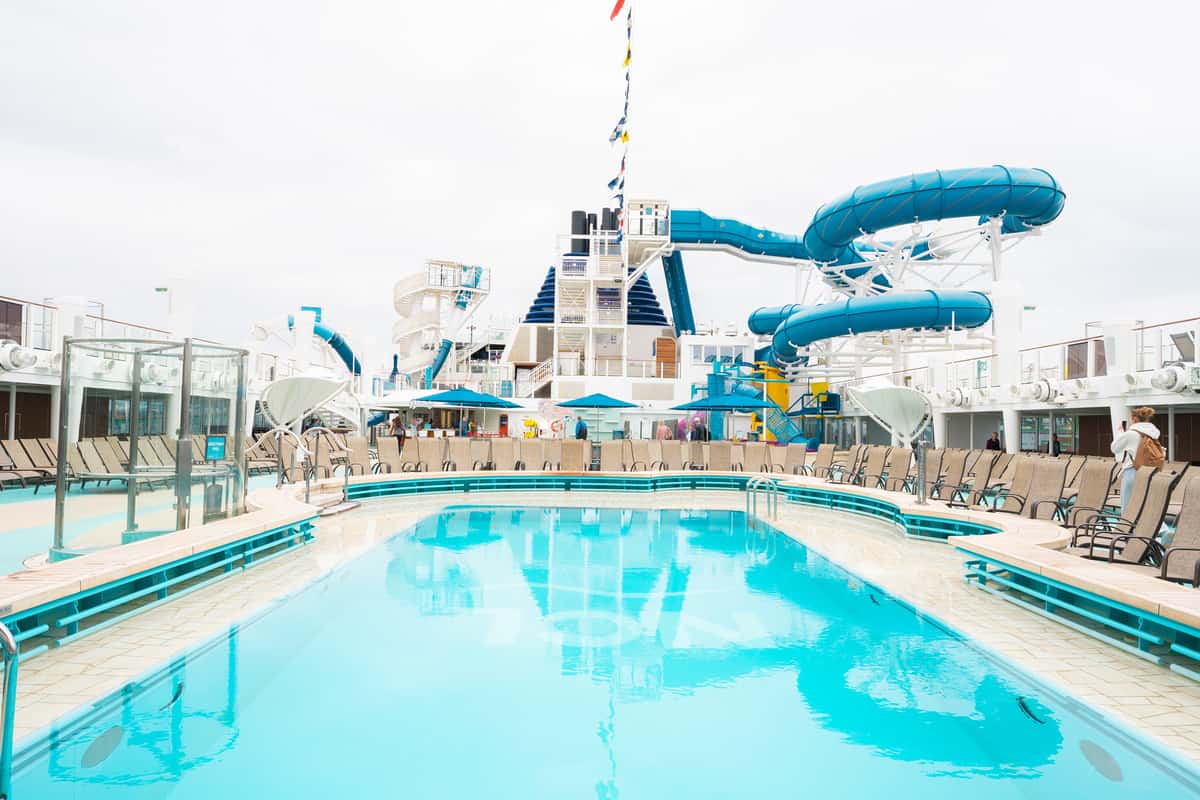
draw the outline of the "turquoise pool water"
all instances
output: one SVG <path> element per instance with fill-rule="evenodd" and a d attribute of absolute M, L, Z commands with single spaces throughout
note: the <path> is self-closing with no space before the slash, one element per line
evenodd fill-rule
<path fill-rule="evenodd" d="M 109 698 L 85 717 L 23 747 L 13 796 L 24 798 L 511 798 L 922 798 L 1185 798 L 1200 791 L 1195 773 L 987 656 L 941 627 L 782 535 L 748 527 L 742 513 L 722 511 L 507 508 L 457 507 L 423 521 L 218 640 Z"/>

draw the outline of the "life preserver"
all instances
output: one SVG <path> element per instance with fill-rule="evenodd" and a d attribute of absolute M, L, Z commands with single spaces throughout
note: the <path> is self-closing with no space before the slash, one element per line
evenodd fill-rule
<path fill-rule="evenodd" d="M 557 419 L 552 421 L 550 427 L 552 432 L 557 433 L 561 433 L 564 428 L 564 423 L 562 419 Z"/>

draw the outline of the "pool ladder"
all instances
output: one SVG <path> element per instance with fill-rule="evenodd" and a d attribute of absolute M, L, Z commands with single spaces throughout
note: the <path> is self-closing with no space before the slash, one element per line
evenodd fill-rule
<path fill-rule="evenodd" d="M 765 511 L 771 519 L 778 519 L 778 503 L 780 486 L 777 479 L 763 476 L 753 478 L 746 483 L 745 490 L 745 496 L 746 516 L 752 526 L 758 515 L 758 499 L 760 494 L 765 496 Z"/>
<path fill-rule="evenodd" d="M 14 727 L 19 652 L 16 640 L 9 628 L 0 622 L 0 648 L 3 652 L 3 696 L 0 700 L 0 714 L 2 714 L 2 740 L 0 740 L 0 800 L 9 800 L 12 796 L 12 770 Z"/>

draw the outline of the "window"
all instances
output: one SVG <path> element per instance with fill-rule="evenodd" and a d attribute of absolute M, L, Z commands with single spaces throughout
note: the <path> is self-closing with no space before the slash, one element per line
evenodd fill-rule
<path fill-rule="evenodd" d="M 0 340 L 12 340 L 24 345 L 22 335 L 23 330 L 22 321 L 23 305 L 5 301 L 0 301 Z"/>

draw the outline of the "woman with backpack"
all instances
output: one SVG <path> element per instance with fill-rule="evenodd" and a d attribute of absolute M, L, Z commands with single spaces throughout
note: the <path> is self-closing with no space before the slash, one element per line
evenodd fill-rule
<path fill-rule="evenodd" d="M 1159 441 L 1160 431 L 1152 422 L 1155 412 L 1151 407 L 1139 407 L 1132 410 L 1132 423 L 1125 431 L 1118 434 L 1111 443 L 1111 450 L 1121 471 L 1121 508 L 1123 512 L 1127 504 L 1137 468 L 1144 466 L 1162 467 L 1165 461 L 1165 454 Z"/>

